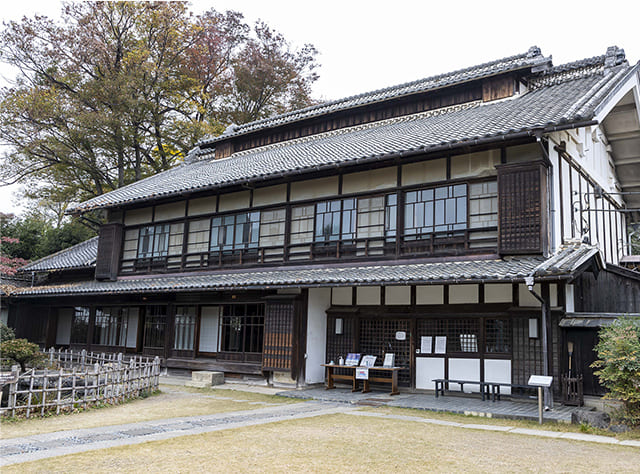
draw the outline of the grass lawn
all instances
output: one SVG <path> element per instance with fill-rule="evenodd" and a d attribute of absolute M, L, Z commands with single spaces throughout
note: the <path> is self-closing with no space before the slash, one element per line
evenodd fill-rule
<path fill-rule="evenodd" d="M 139 422 L 159 419 L 201 415 L 260 408 L 264 405 L 249 404 L 252 402 L 283 403 L 293 403 L 301 401 L 285 398 L 233 390 L 198 389 L 173 386 L 161 386 L 161 393 L 142 399 L 133 400 L 121 405 L 116 405 L 74 413 L 43 418 L 37 417 L 26 419 L 3 420 L 0 426 L 0 439 L 12 438 L 59 431 Z M 212 397 L 225 397 L 245 401 L 221 400 Z"/>
<path fill-rule="evenodd" d="M 489 425 L 506 426 L 538 430 L 564 432 L 595 434 L 596 435 L 607 436 L 621 440 L 629 439 L 634 440 L 640 440 L 640 430 L 636 429 L 623 433 L 614 433 L 610 431 L 594 428 L 590 426 L 584 426 L 567 423 L 562 423 L 545 421 L 541 426 L 537 421 L 529 420 L 522 420 L 498 418 L 490 418 L 451 413 L 437 412 L 404 408 L 390 407 L 367 407 L 362 410 L 385 414 L 401 415 L 431 419 L 438 419 L 466 424 L 472 423 Z"/>
<path fill-rule="evenodd" d="M 342 415 L 331 415 L 202 434 L 78 454 L 4 467 L 2 473 L 25 472 L 190 472 L 194 471 L 215 472 L 413 472 L 428 471 L 451 472 L 637 472 L 640 465 L 640 450 L 635 448 L 526 436 L 506 433 L 479 431 L 398 420 Z"/>

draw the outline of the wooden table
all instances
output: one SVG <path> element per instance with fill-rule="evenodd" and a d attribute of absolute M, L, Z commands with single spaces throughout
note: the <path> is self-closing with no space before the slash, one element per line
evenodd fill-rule
<path fill-rule="evenodd" d="M 344 380 L 351 381 L 352 385 L 352 392 L 360 391 L 358 380 L 355 375 L 356 369 L 360 366 L 352 366 L 333 364 L 320 364 L 327 369 L 327 390 L 335 388 L 334 380 Z M 398 372 L 403 368 L 399 367 L 388 367 L 377 366 L 369 368 L 369 372 L 386 372 L 388 376 L 375 376 L 363 381 L 362 393 L 366 393 L 370 392 L 370 382 L 391 383 L 391 391 L 390 395 L 395 395 L 399 394 L 398 385 Z M 349 374 L 336 374 L 334 369 L 346 369 L 352 372 Z"/>

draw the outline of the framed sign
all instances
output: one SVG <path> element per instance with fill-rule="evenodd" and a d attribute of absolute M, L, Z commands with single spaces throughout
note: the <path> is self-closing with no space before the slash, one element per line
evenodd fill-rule
<path fill-rule="evenodd" d="M 387 353 L 384 358 L 383 367 L 394 367 L 395 361 L 395 354 L 393 353 Z"/>
<path fill-rule="evenodd" d="M 445 354 L 446 352 L 446 336 L 436 336 L 435 341 L 435 351 L 433 351 L 437 354 Z"/>
<path fill-rule="evenodd" d="M 367 367 L 357 367 L 355 370 L 355 378 L 358 380 L 368 380 L 369 376 L 369 368 Z"/>
<path fill-rule="evenodd" d="M 345 363 L 345 365 L 350 366 L 357 366 L 360 360 L 360 354 L 358 353 L 348 353 Z"/>
<path fill-rule="evenodd" d="M 431 336 L 422 336 L 421 339 L 421 345 L 420 352 L 423 354 L 431 354 L 432 352 L 432 341 L 433 337 Z"/>
<path fill-rule="evenodd" d="M 372 355 L 366 355 L 364 356 L 363 356 L 361 361 L 360 366 L 367 367 L 373 367 L 375 363 L 377 357 Z"/>

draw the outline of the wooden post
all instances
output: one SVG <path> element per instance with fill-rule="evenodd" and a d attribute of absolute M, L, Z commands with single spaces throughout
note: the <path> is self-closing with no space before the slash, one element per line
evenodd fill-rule
<path fill-rule="evenodd" d="M 30 416 L 33 391 L 34 377 L 34 371 L 32 370 L 30 374 L 29 392 L 27 398 L 27 403 L 26 418 L 28 419 Z"/>
<path fill-rule="evenodd" d="M 42 406 L 41 411 L 41 415 L 44 416 L 46 403 L 46 391 L 48 383 L 48 370 L 44 369 L 43 381 L 42 390 L 42 401 L 41 399 Z"/>
<path fill-rule="evenodd" d="M 15 416 L 15 411 L 17 400 L 17 393 L 19 381 L 20 373 L 20 368 L 17 364 L 12 367 L 12 377 L 16 380 L 10 384 L 9 391 L 9 400 L 8 398 L 9 407 L 11 408 L 12 416 Z"/>
<path fill-rule="evenodd" d="M 71 400 L 71 408 L 72 412 L 75 407 L 76 389 L 76 368 L 75 365 L 72 369 L 72 379 Z"/>
<path fill-rule="evenodd" d="M 83 409 L 86 409 L 87 405 L 87 401 L 88 381 L 89 376 L 88 373 L 88 367 L 84 365 L 84 382 L 83 403 Z"/>
<path fill-rule="evenodd" d="M 60 415 L 60 408 L 61 400 L 62 388 L 63 370 L 61 367 L 59 370 L 57 385 L 56 409 L 56 415 Z"/>

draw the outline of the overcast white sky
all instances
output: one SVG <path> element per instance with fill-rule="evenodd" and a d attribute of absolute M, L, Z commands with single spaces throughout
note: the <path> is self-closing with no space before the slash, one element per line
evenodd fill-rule
<path fill-rule="evenodd" d="M 313 87 L 317 99 L 335 99 L 458 69 L 494 59 L 524 52 L 532 45 L 540 46 L 544 55 L 552 55 L 554 65 L 603 54 L 608 46 L 616 45 L 625 49 L 629 61 L 634 65 L 640 58 L 639 7 L 634 0 L 580 1 L 539 0 L 534 2 L 493 1 L 434 1 L 324 0 L 320 2 L 281 0 L 209 0 L 191 2 L 193 11 L 199 13 L 211 8 L 221 11 L 231 9 L 241 12 L 250 23 L 260 18 L 280 32 L 295 46 L 310 42 L 319 50 L 320 78 Z M 38 13 L 57 18 L 62 4 L 60 0 L 22 0 L 3 2 L 0 19 L 5 22 Z M 17 210 L 11 190 L 0 187 L 0 211 Z M 6 69 L 0 69 L 0 85 L 7 74 Z"/>

